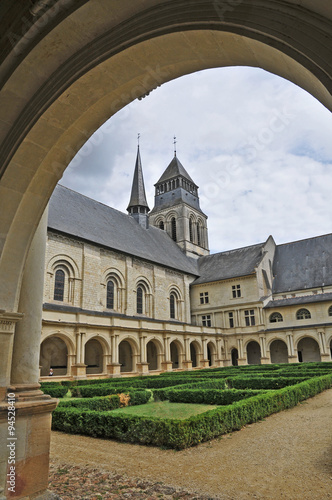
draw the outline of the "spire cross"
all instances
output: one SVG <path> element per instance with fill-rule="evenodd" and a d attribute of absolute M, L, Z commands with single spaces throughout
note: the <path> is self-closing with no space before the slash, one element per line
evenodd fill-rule
<path fill-rule="evenodd" d="M 176 137 L 175 135 L 173 139 L 174 139 L 173 145 L 174 143 L 174 156 L 176 156 L 176 146 L 177 140 L 176 142 Z"/>
<path fill-rule="evenodd" d="M 140 134 L 139 132 L 137 138 L 138 146 L 139 147 Z"/>

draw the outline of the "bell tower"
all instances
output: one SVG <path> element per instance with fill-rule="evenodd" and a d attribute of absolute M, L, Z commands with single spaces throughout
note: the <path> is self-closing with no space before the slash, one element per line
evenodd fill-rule
<path fill-rule="evenodd" d="M 154 207 L 150 213 L 150 224 L 166 231 L 169 235 L 180 247 L 185 252 L 187 256 L 197 258 L 201 256 L 209 254 L 207 223 L 207 217 L 200 208 L 198 192 L 198 187 L 191 178 L 179 160 L 174 150 L 174 157 L 158 181 L 155 185 L 155 203 Z"/>

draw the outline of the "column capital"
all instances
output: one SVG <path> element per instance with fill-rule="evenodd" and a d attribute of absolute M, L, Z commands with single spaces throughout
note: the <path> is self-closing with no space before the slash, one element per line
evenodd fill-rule
<path fill-rule="evenodd" d="M 24 314 L 22 313 L 14 312 L 10 312 L 2 310 L 0 310 L 0 333 L 10 333 L 8 334 L 14 333 L 16 323 L 21 320 L 24 316 Z"/>

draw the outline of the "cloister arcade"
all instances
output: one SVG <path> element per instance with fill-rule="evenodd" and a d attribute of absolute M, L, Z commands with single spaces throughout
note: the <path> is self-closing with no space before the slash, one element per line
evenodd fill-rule
<path fill-rule="evenodd" d="M 318 341 L 308 335 L 298 339 L 295 345 L 296 357 L 292 358 L 285 341 L 280 339 L 271 340 L 267 347 L 267 357 L 262 359 L 260 343 L 254 340 L 250 340 L 244 345 L 245 351 L 245 358 L 239 359 L 238 349 L 230 346 L 227 351 L 222 347 L 218 349 L 217 341 L 210 339 L 204 339 L 205 349 L 202 340 L 190 340 L 190 359 L 186 362 L 193 368 L 254 364 L 301 362 L 321 362 L 321 354 Z M 142 357 L 139 339 L 123 335 L 118 343 L 117 352 L 113 359 L 118 359 L 120 369 L 118 375 L 136 375 L 140 373 L 138 365 L 146 358 L 147 368 L 146 373 L 160 373 L 165 367 L 164 363 L 168 363 L 167 370 L 184 370 L 185 352 L 185 346 L 183 340 L 178 338 L 169 340 L 169 361 L 165 352 L 164 345 L 157 339 L 146 340 L 144 347 L 145 351 Z M 40 350 L 40 374 L 42 378 L 48 377 L 50 368 L 52 368 L 55 377 L 66 378 L 73 378 L 71 368 L 76 358 L 76 351 L 71 336 L 65 333 L 48 335 L 43 341 Z M 84 354 L 83 364 L 85 365 L 84 376 L 97 376 L 104 377 L 111 376 L 108 367 L 112 361 L 112 343 L 105 338 L 98 335 L 88 339 L 83 346 Z M 329 344 L 332 353 L 332 337 Z M 204 358 L 204 348 L 206 353 Z"/>

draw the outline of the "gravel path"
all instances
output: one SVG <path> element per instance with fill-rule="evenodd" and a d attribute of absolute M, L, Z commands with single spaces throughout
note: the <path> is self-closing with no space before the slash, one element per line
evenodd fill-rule
<path fill-rule="evenodd" d="M 250 425 L 239 431 L 193 448 L 181 451 L 166 450 L 56 432 L 52 433 L 51 448 L 52 478 L 50 488 L 64 499 L 71 498 L 101 499 L 116 498 L 143 498 L 147 499 L 168 498 L 215 498 L 224 500 L 260 499 L 269 500 L 332 500 L 332 388 L 290 410 L 269 416 L 265 421 Z M 74 481 L 82 486 L 83 476 L 90 478 L 82 495 L 75 487 L 72 495 L 68 490 Z M 102 483 L 109 484 L 108 494 L 94 483 L 98 474 L 104 477 Z M 67 481 L 68 496 L 64 496 L 64 490 L 60 487 Z"/>

